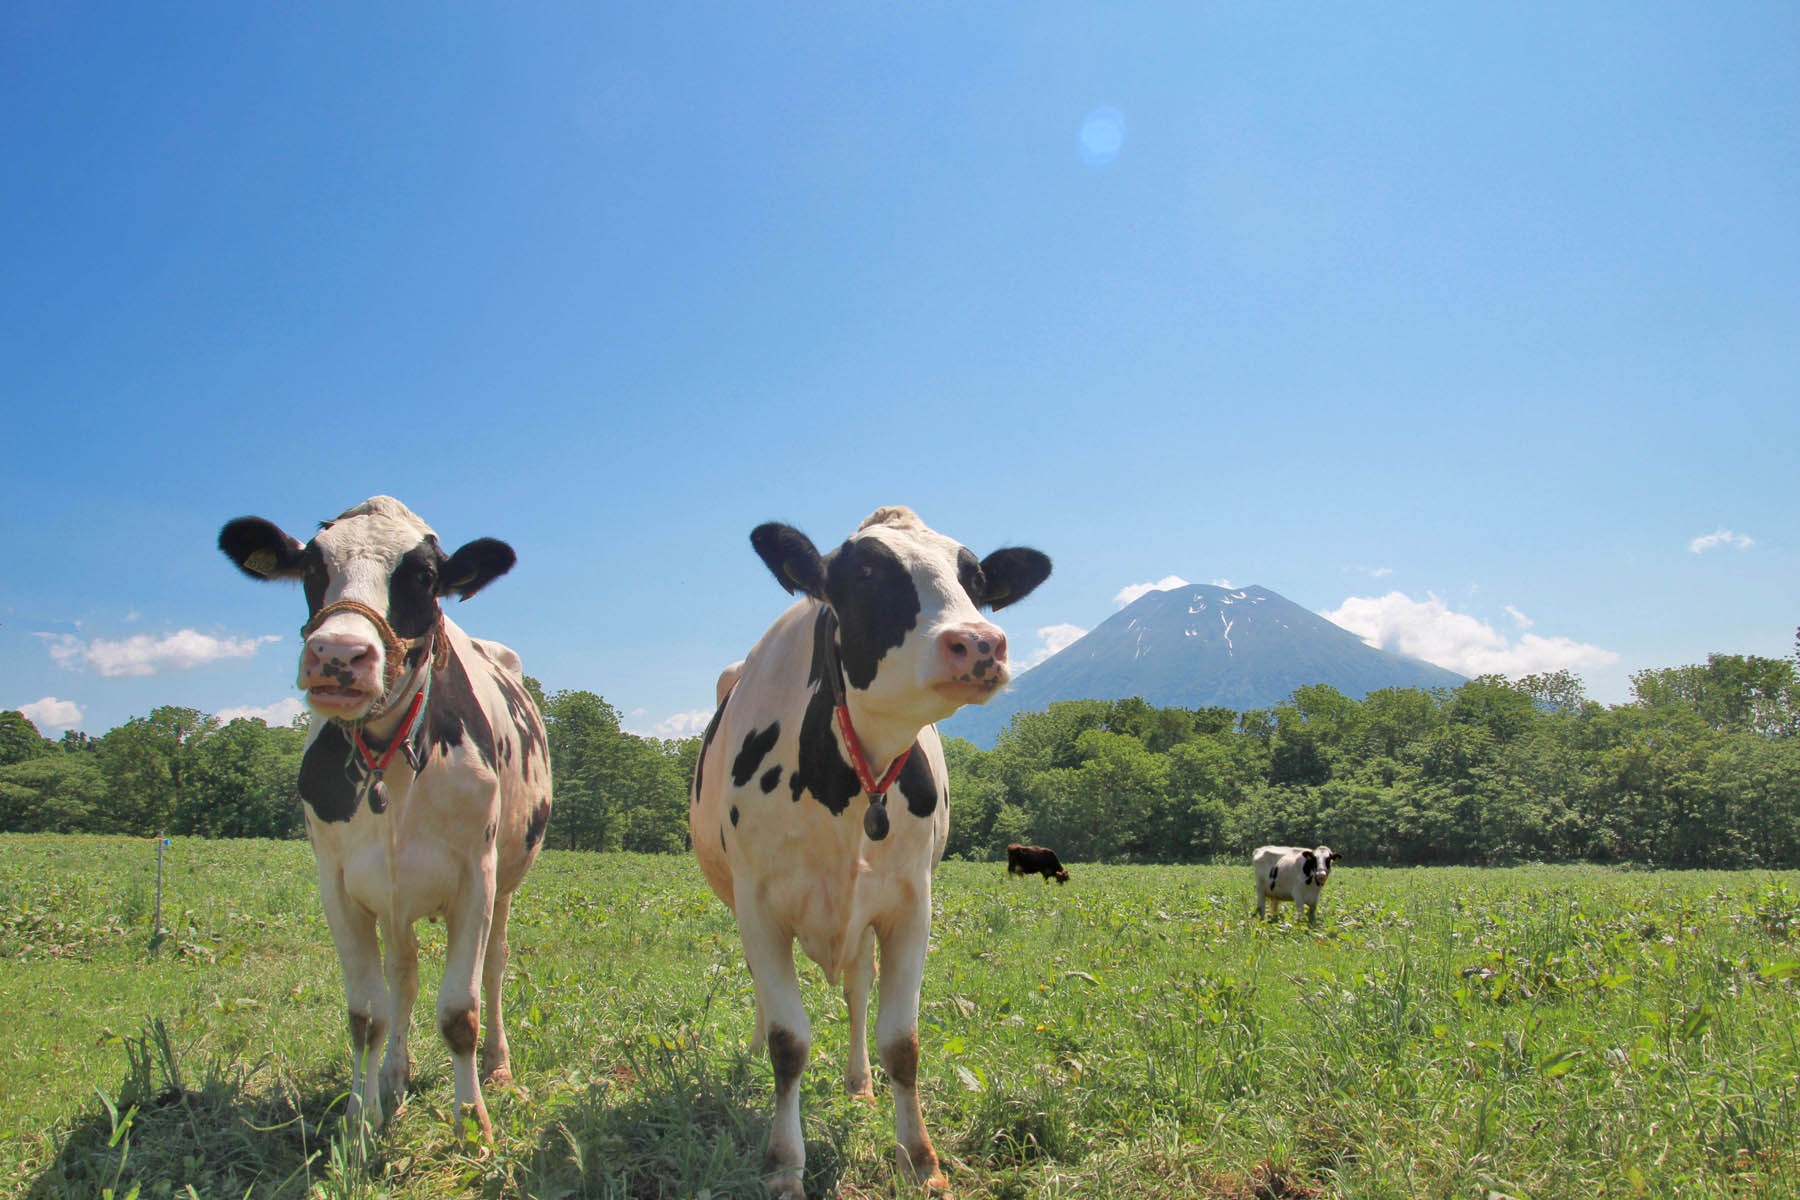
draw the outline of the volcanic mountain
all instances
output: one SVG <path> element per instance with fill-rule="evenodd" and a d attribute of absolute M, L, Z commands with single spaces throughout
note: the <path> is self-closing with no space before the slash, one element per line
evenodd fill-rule
<path fill-rule="evenodd" d="M 1261 586 L 1236 589 L 1207 585 L 1185 586 L 1146 594 L 1052 657 L 1016 677 L 1009 689 L 984 706 L 968 706 L 940 725 L 940 731 L 989 748 L 1016 712 L 1044 710 L 1054 700 L 1141 698 L 1155 707 L 1258 709 L 1283 703 L 1297 687 L 1323 683 L 1356 700 L 1383 687 L 1455 688 L 1465 677 L 1423 661 L 1378 649 L 1330 621 Z"/>

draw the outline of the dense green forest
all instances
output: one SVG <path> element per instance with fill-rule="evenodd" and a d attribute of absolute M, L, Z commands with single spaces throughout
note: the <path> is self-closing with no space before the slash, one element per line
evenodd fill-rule
<path fill-rule="evenodd" d="M 948 738 L 953 812 L 950 855 L 994 859 L 1013 840 L 1050 844 L 1071 861 L 1188 862 L 1241 855 L 1262 842 L 1329 843 L 1350 861 L 1422 864 L 1573 860 L 1709 867 L 1800 866 L 1800 660 L 1712 654 L 1705 664 L 1640 672 L 1629 703 L 1606 707 L 1585 699 L 1580 679 L 1566 672 L 1514 680 L 1487 675 L 1450 690 L 1388 689 L 1354 701 L 1326 686 L 1307 687 L 1268 710 L 1154 708 L 1138 700 L 1062 702 L 1015 718 L 991 751 Z M 193 709 L 162 707 L 93 739 L 78 732 L 47 740 L 18 712 L 0 713 L 0 830 L 282 838 L 303 834 L 296 787 L 305 724 L 272 729 L 251 718 L 224 723 Z M 591 691 L 542 692 L 529 680 L 546 714 L 557 790 L 549 844 L 576 849 L 676 852 L 686 849 L 686 791 L 699 739 L 658 740 L 622 731 L 617 710 Z"/>

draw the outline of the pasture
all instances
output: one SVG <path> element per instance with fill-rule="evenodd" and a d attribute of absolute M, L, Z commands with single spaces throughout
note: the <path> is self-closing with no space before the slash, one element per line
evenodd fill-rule
<path fill-rule="evenodd" d="M 1067 887 L 1007 878 L 1003 863 L 946 863 L 939 873 L 922 1012 L 920 1085 L 927 1119 L 958 1197 L 1625 1197 L 1800 1196 L 1800 875 L 1763 872 L 1636 872 L 1583 868 L 1380 870 L 1348 858 L 1331 879 L 1316 928 L 1254 921 L 1249 867 L 1104 867 L 1075 863 Z M 188 1197 L 684 1197 L 754 1196 L 772 1086 L 767 1062 L 747 1057 L 752 995 L 731 922 L 688 858 L 546 852 L 514 904 L 507 1014 L 516 1082 L 490 1091 L 495 1146 L 474 1153 L 448 1128 L 449 1060 L 429 1023 L 444 931 L 422 923 L 422 993 L 414 1038 L 414 1092 L 386 1135 L 366 1147 L 338 1131 L 349 1067 L 342 990 L 304 843 L 177 840 L 168 854 L 163 943 L 149 955 L 155 860 L 147 842 L 0 838 L 1 1180 L 8 1196 Z M 804 1084 L 808 1195 L 897 1196 L 886 1089 L 877 1068 L 878 1111 L 842 1096 L 843 1002 L 808 963 L 801 970 L 816 1041 Z"/>

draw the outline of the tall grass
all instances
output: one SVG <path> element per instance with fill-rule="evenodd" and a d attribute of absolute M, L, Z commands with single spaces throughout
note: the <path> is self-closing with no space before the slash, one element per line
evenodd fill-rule
<path fill-rule="evenodd" d="M 1593 868 L 1336 871 L 1316 927 L 1254 920 L 1247 868 L 1077 867 L 1067 887 L 1008 880 L 998 865 L 947 863 L 940 874 L 921 1020 L 921 1088 L 934 1137 L 962 1197 L 1700 1197 L 1800 1195 L 1799 878 L 1785 874 L 1611 872 Z M 410 1101 L 381 1138 L 363 1142 L 340 1124 L 349 1073 L 341 986 L 303 844 L 177 841 L 169 853 L 164 911 L 170 939 L 148 954 L 153 858 L 121 844 L 7 838 L 0 861 L 0 1038 L 10 1070 L 0 1093 L 0 1174 L 19 1196 L 426 1197 L 455 1189 L 495 1197 L 755 1197 L 771 1087 L 766 1063 L 746 1055 L 752 997 L 731 921 L 687 859 L 547 853 L 514 905 L 507 997 L 515 1082 L 490 1094 L 495 1145 L 474 1153 L 451 1130 L 448 1058 L 422 1018 Z M 841 1095 L 846 1025 L 841 998 L 810 968 L 801 975 L 816 1042 L 804 1085 L 809 1195 L 904 1196 L 891 1165 L 891 1118 L 884 1089 L 874 1111 Z M 421 924 L 425 1011 L 442 962 L 442 927 Z"/>

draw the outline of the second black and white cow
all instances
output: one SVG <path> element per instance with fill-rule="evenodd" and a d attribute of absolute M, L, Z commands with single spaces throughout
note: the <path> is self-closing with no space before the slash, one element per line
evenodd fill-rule
<path fill-rule="evenodd" d="M 725 670 L 694 774 L 690 823 L 696 855 L 710 887 L 733 909 L 755 989 L 757 1014 L 753 1050 L 766 1042 L 775 1078 L 775 1109 L 762 1171 L 771 1194 L 799 1198 L 804 1157 L 798 1087 L 812 1040 L 792 958 L 795 939 L 834 984 L 841 980 L 851 1019 L 845 1078 L 850 1093 L 872 1099 L 865 1015 L 881 946 L 876 1046 L 892 1087 L 898 1163 L 907 1178 L 940 1193 L 948 1191 L 919 1107 L 917 1018 L 931 914 L 932 875 L 948 836 L 947 776 L 935 722 L 994 695 L 1009 676 L 1005 634 L 978 613 L 1022 600 L 1050 574 L 1050 559 L 1033 549 L 1005 548 L 981 559 L 899 507 L 879 509 L 846 541 L 826 555 L 789 525 L 765 524 L 751 533 L 753 547 L 783 587 L 802 596 L 776 620 L 743 662 Z"/>
<path fill-rule="evenodd" d="M 416 920 L 441 914 L 447 927 L 447 961 L 436 1004 L 437 1026 L 452 1055 L 456 1120 L 471 1113 L 485 1136 L 492 1136 L 480 1083 L 511 1076 L 500 1000 L 510 899 L 541 847 L 551 804 L 550 763 L 542 718 L 525 688 L 519 657 L 504 645 L 469 637 L 440 611 L 442 596 L 468 598 L 513 566 L 515 554 L 505 543 L 484 537 L 446 555 L 432 530 L 396 499 L 379 495 L 327 521 L 305 546 L 265 519 L 246 516 L 223 526 L 221 550 L 252 579 L 300 581 L 308 603 L 298 680 L 314 713 L 299 781 L 326 916 L 345 978 L 353 1059 L 350 1113 L 381 1127 L 384 1095 L 398 1106 L 408 1081 L 408 1031 L 418 990 Z M 478 1077 L 474 1053 L 481 1027 L 478 1000 L 485 998 L 486 1022 Z M 387 1053 L 378 1076 L 372 1057 L 385 1038 Z"/>
<path fill-rule="evenodd" d="M 1055 852 L 1049 848 L 1033 845 L 1029 846 L 1018 843 L 1009 843 L 1007 849 L 1009 874 L 1018 875 L 1041 874 L 1046 883 L 1054 879 L 1061 885 L 1069 880 L 1069 872 L 1064 868 Z"/>
<path fill-rule="evenodd" d="M 1266 902 L 1270 919 L 1277 919 L 1280 901 L 1286 900 L 1306 907 L 1309 925 L 1315 921 L 1319 896 L 1329 877 L 1332 867 L 1341 857 L 1325 845 L 1312 849 L 1284 846 L 1261 846 L 1253 852 L 1253 870 L 1256 892 L 1258 917 L 1262 916 Z"/>

